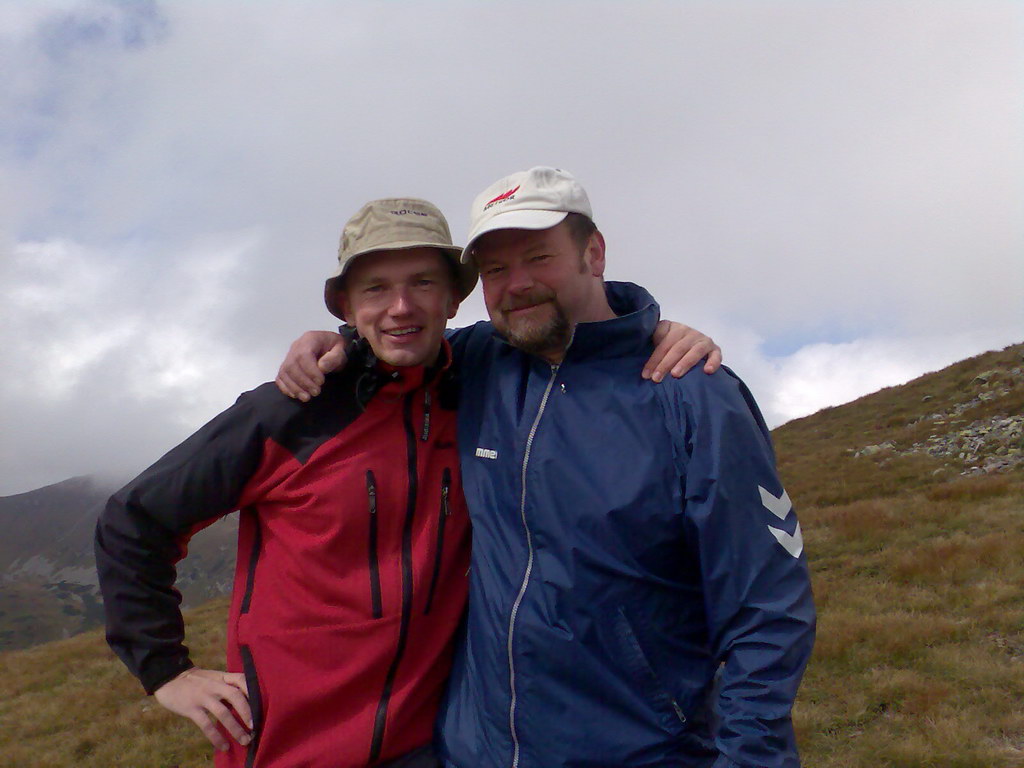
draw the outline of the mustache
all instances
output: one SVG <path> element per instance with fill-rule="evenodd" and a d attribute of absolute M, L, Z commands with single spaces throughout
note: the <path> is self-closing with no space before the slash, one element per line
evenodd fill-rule
<path fill-rule="evenodd" d="M 546 302 L 552 301 L 555 297 L 554 291 L 545 290 L 535 290 L 533 292 L 510 299 L 503 303 L 500 311 L 507 312 L 529 307 Z"/>

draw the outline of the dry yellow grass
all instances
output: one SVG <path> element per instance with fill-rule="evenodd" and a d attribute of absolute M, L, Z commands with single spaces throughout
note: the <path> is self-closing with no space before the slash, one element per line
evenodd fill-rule
<path fill-rule="evenodd" d="M 212 749 L 192 724 L 167 712 L 148 696 L 109 651 L 100 632 L 92 632 L 64 641 L 0 655 L 0 765 L 4 768 L 205 768 L 211 765 Z M 222 667 L 223 628 L 226 603 L 221 599 L 188 615 L 190 646 L 198 663 Z"/>
<path fill-rule="evenodd" d="M 775 435 L 783 478 L 800 511 L 819 612 L 818 642 L 794 713 L 805 765 L 814 768 L 1017 768 L 1024 766 L 1024 471 L 965 477 L 954 460 L 902 452 L 936 432 L 935 420 L 922 417 L 974 402 L 979 372 L 995 370 L 1002 394 L 973 404 L 958 415 L 967 423 L 982 417 L 1019 415 L 1024 409 L 1024 386 L 1002 372 L 1022 365 L 1022 345 L 964 362 L 936 374 L 781 427 Z M 857 457 L 857 450 L 889 441 L 895 448 Z"/>
<path fill-rule="evenodd" d="M 1024 766 L 1024 483 L 1001 484 L 1003 495 L 980 502 L 931 502 L 922 494 L 819 511 L 804 525 L 820 614 L 818 641 L 795 714 L 806 765 L 815 767 L 990 768 Z M 903 526 L 893 526 L 893 519 L 903 519 Z"/>

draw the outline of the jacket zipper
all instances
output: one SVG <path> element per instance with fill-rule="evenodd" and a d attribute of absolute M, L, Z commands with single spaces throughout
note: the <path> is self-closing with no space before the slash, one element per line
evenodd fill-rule
<path fill-rule="evenodd" d="M 534 438 L 558 373 L 559 365 L 552 365 L 550 378 L 544 393 L 537 413 L 527 438 L 521 470 L 521 492 L 520 515 L 525 532 L 528 549 L 528 559 L 523 579 L 518 593 L 511 610 L 507 647 L 511 695 L 509 715 L 510 732 L 513 744 L 512 768 L 519 768 L 520 746 L 515 719 L 515 712 L 517 703 L 515 669 L 513 650 L 513 639 L 516 617 L 530 579 L 534 557 L 532 535 L 526 517 L 526 488 L 527 468 Z"/>
<path fill-rule="evenodd" d="M 262 533 L 262 529 L 259 524 L 259 517 L 249 510 L 241 514 L 252 514 L 255 523 L 253 540 L 251 548 L 246 577 L 246 585 L 239 611 L 240 615 L 245 614 L 249 612 L 252 597 L 254 589 L 255 572 L 259 554 L 261 549 Z"/>
<path fill-rule="evenodd" d="M 417 456 L 417 435 L 413 425 L 413 392 L 405 397 L 403 420 L 406 434 L 408 477 L 407 506 L 402 536 L 401 565 L 402 573 L 402 597 L 399 635 L 394 657 L 386 677 L 381 697 L 376 710 L 369 759 L 371 764 L 378 760 L 382 748 L 390 698 L 394 682 L 407 640 L 412 604 L 412 533 L 418 489 Z"/>
<path fill-rule="evenodd" d="M 262 697 L 256 672 L 256 668 L 250 648 L 244 644 L 239 647 L 248 694 L 248 699 L 253 717 L 253 728 L 251 732 L 251 740 L 246 751 L 245 768 L 253 768 L 258 750 L 263 718 Z"/>
<path fill-rule="evenodd" d="M 434 567 L 424 614 L 428 614 L 430 611 L 441 568 L 444 538 L 444 531 L 447 518 L 450 514 L 449 501 L 449 493 L 451 481 L 451 473 L 449 468 L 445 467 L 443 471 L 441 493 L 441 503 L 435 552 Z"/>
<path fill-rule="evenodd" d="M 619 607 L 616 629 L 622 640 L 626 663 L 634 677 L 640 680 L 646 679 L 650 685 L 650 690 L 647 694 L 652 704 L 660 710 L 665 706 L 669 706 L 678 722 L 685 726 L 688 720 L 680 704 L 663 685 L 648 656 L 633 625 L 626 614 L 623 607 Z"/>
<path fill-rule="evenodd" d="M 245 768 L 252 768 L 258 750 L 263 718 L 262 701 L 255 666 L 250 648 L 242 643 L 238 646 L 249 695 L 249 701 L 253 719 L 252 738 L 246 751 Z M 259 518 L 253 512 L 245 512 L 241 514 L 252 514 L 255 522 L 253 538 L 246 576 L 246 585 L 239 611 L 240 616 L 249 613 L 254 587 L 256 566 L 262 543 L 262 529 L 259 524 Z"/>
<path fill-rule="evenodd" d="M 382 604 L 377 542 L 378 534 L 377 503 L 375 480 L 372 470 L 367 470 L 366 474 L 369 514 L 369 565 L 372 613 L 373 618 L 378 619 L 382 617 Z"/>

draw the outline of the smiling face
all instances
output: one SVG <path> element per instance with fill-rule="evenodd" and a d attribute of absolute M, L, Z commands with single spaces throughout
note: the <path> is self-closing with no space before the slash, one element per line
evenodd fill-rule
<path fill-rule="evenodd" d="M 567 224 L 563 223 L 546 230 L 505 229 L 489 232 L 476 241 L 473 253 L 480 275 L 485 301 L 492 323 L 515 346 L 529 353 L 539 355 L 553 363 L 560 362 L 576 323 L 603 320 L 614 316 L 607 304 L 603 286 L 604 242 L 599 232 L 595 232 L 582 249 L 573 239 Z"/>
<path fill-rule="evenodd" d="M 446 262 L 446 257 L 436 248 L 422 247 L 403 250 L 386 250 L 365 254 L 355 259 L 346 272 L 342 290 L 338 294 L 338 300 L 345 318 L 367 340 L 378 359 L 394 366 L 430 365 L 436 360 L 447 321 L 454 316 L 458 307 L 451 268 Z"/>

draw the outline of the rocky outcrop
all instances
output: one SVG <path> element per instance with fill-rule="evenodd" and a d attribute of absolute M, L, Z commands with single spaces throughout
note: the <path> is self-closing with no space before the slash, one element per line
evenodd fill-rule
<path fill-rule="evenodd" d="M 1008 369 L 992 369 L 978 374 L 972 379 L 963 399 L 942 411 L 925 415 L 910 423 L 911 427 L 927 422 L 934 430 L 925 440 L 902 447 L 898 441 L 890 440 L 851 451 L 855 458 L 878 456 L 882 454 L 900 455 L 925 454 L 955 465 L 962 475 L 986 474 L 1009 471 L 1024 465 L 1024 414 L 1002 414 L 970 421 L 962 416 L 984 404 L 1006 397 L 1017 387 L 1024 387 L 1024 365 Z M 920 399 L 925 403 L 935 400 L 934 395 L 927 394 Z"/>
<path fill-rule="evenodd" d="M 984 474 L 1008 470 L 1024 464 L 1024 450 L 1021 445 L 1024 440 L 1024 416 L 996 417 L 975 421 L 965 426 L 933 434 L 924 442 L 915 443 L 907 452 L 914 453 L 926 453 L 932 456 L 962 462 L 964 469 L 961 474 Z M 935 425 L 946 423 L 936 419 Z M 950 426 L 957 425 L 955 420 Z"/>

